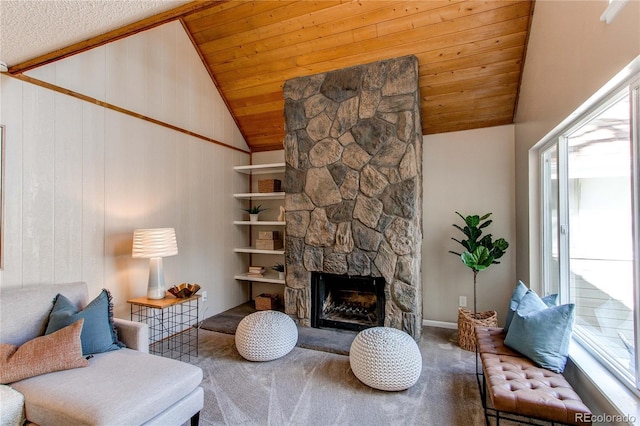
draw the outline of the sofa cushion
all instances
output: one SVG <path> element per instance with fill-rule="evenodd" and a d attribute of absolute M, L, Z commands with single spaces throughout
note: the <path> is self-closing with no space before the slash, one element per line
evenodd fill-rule
<path fill-rule="evenodd" d="M 82 369 L 68 370 L 26 379 L 11 385 L 25 396 L 27 419 L 35 424 L 61 425 L 74 424 L 109 425 L 142 424 L 153 418 L 197 389 L 202 380 L 202 370 L 198 367 L 183 362 L 144 353 L 125 348 L 124 349 L 97 354 L 89 360 L 89 367 Z"/>
<path fill-rule="evenodd" d="M 4 343 L 0 344 L 0 383 L 6 384 L 31 377 L 57 371 L 88 366 L 88 361 L 83 357 L 80 338 L 84 320 L 80 319 L 74 323 L 51 334 L 33 339 L 18 347 L 14 345 Z"/>
<path fill-rule="evenodd" d="M 111 300 L 111 294 L 104 288 L 101 293 L 83 309 L 79 310 L 76 305 L 63 295 L 58 293 L 53 308 L 49 316 L 49 320 L 45 334 L 49 334 L 62 328 L 74 322 L 81 317 L 85 319 L 81 337 L 83 354 L 87 355 L 116 350 L 124 346 L 118 340 L 113 321 L 113 316 Z"/>
<path fill-rule="evenodd" d="M 52 306 L 52 300 L 60 293 L 64 294 L 69 299 L 79 308 L 85 306 L 88 300 L 86 283 L 80 282 L 73 283 L 44 285 L 32 285 L 21 287 L 0 287 L 0 342 L 13 344 L 19 346 L 32 339 L 44 335 L 48 319 Z"/>

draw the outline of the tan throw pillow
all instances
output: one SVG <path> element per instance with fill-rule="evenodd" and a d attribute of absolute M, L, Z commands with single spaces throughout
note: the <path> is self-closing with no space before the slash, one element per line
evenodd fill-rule
<path fill-rule="evenodd" d="M 6 384 L 43 374 L 58 371 L 87 366 L 88 362 L 82 355 L 82 349 L 80 337 L 84 319 L 80 319 L 74 323 L 56 332 L 30 340 L 19 347 L 15 345 L 0 343 L 0 383 Z"/>

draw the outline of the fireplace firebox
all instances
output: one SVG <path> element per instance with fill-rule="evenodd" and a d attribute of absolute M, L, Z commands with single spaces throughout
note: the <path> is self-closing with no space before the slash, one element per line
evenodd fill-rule
<path fill-rule="evenodd" d="M 384 325 L 385 310 L 384 291 L 385 281 L 384 277 L 373 277 L 338 275 L 314 272 L 311 277 L 312 302 L 311 307 L 311 326 L 317 328 L 336 328 L 359 331 L 371 327 Z"/>

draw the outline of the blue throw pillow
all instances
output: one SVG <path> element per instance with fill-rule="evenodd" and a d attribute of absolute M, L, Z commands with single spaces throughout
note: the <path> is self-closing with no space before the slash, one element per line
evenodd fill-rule
<path fill-rule="evenodd" d="M 533 292 L 529 291 L 522 299 L 513 319 L 505 340 L 505 345 L 523 354 L 539 366 L 561 374 L 566 364 L 574 320 L 575 305 L 571 304 L 549 307 Z"/>
<path fill-rule="evenodd" d="M 113 314 L 111 300 L 111 294 L 104 288 L 99 295 L 82 310 L 78 311 L 74 303 L 61 294 L 57 295 L 54 301 L 54 305 L 49 317 L 45 335 L 52 333 L 73 323 L 83 317 L 84 323 L 80 337 L 84 356 L 99 353 L 115 350 L 125 346 L 118 339 L 113 320 Z"/>
<path fill-rule="evenodd" d="M 548 307 L 557 306 L 559 301 L 559 296 L 556 292 L 555 294 L 548 295 L 544 297 L 542 297 L 542 300 Z"/>
<path fill-rule="evenodd" d="M 518 281 L 518 283 L 515 288 L 512 294 L 509 304 L 509 308 L 507 312 L 504 329 L 506 333 L 508 330 L 514 314 L 517 309 L 521 299 L 526 294 L 529 289 L 527 287 L 522 281 Z"/>

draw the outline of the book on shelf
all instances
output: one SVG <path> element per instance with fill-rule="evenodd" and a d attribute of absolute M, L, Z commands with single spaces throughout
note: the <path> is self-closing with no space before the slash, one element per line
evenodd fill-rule
<path fill-rule="evenodd" d="M 248 271 L 247 276 L 252 277 L 264 277 L 265 269 L 265 267 L 261 266 L 250 266 Z"/>

